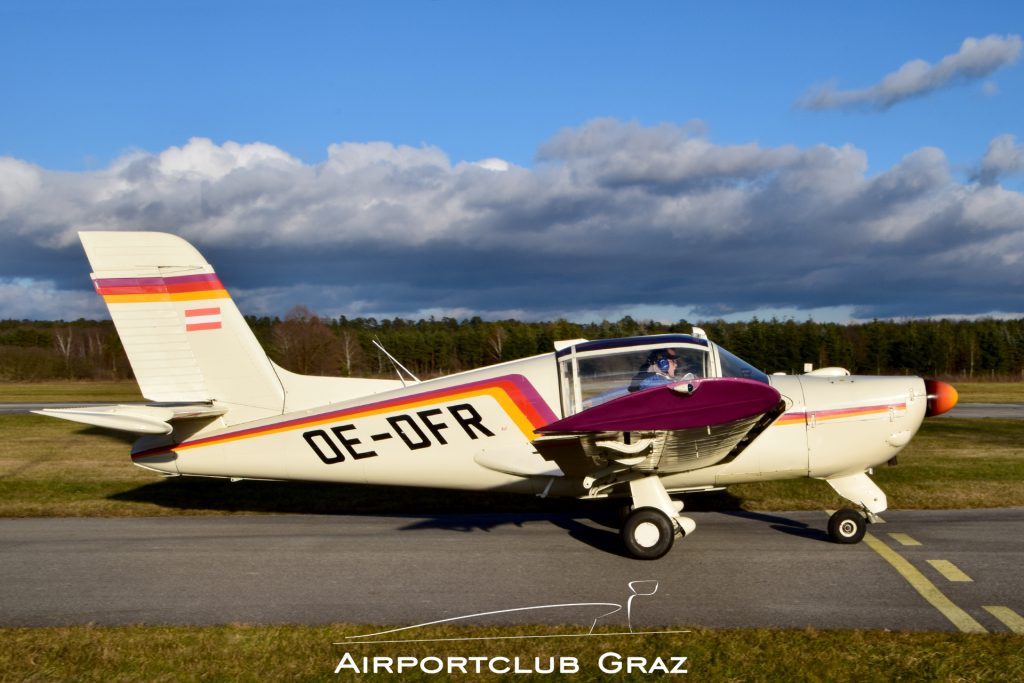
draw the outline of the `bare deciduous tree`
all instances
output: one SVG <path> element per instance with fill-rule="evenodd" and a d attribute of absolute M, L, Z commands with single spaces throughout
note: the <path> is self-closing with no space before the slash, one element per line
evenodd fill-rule
<path fill-rule="evenodd" d="M 276 326 L 273 333 L 274 342 L 281 364 L 289 370 L 302 374 L 323 375 L 336 374 L 340 365 L 340 344 L 338 339 L 320 317 L 304 306 L 294 306 L 287 314 L 284 321 Z"/>
<path fill-rule="evenodd" d="M 73 331 L 71 327 L 64 327 L 66 328 L 54 330 L 54 338 L 57 349 L 64 361 L 66 374 L 69 379 L 72 378 L 71 365 L 71 357 L 73 348 L 74 336 Z"/>

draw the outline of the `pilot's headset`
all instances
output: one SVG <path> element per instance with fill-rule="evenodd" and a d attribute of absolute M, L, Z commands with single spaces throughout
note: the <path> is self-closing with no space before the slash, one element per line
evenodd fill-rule
<path fill-rule="evenodd" d="M 667 374 L 670 369 L 670 361 L 674 360 L 679 361 L 674 355 L 671 355 L 667 352 L 663 352 L 658 354 L 657 366 L 661 372 Z"/>

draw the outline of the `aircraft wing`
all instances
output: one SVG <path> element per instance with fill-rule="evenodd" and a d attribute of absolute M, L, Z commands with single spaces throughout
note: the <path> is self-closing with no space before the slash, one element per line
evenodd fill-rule
<path fill-rule="evenodd" d="M 735 378 L 684 381 L 651 388 L 626 395 L 541 427 L 534 431 L 545 434 L 586 433 L 617 431 L 677 430 L 721 424 L 764 413 L 778 405 L 780 393 L 769 385 L 752 380 Z"/>
<path fill-rule="evenodd" d="M 110 429 L 139 434 L 171 434 L 172 428 L 170 421 L 188 419 L 213 418 L 225 413 L 227 409 L 204 403 L 189 404 L 157 405 L 116 405 L 44 409 L 33 411 L 33 413 Z"/>
<path fill-rule="evenodd" d="M 627 467 L 634 470 L 668 474 L 715 465 L 734 457 L 779 414 L 783 402 L 777 389 L 761 382 L 738 378 L 714 378 L 680 382 L 647 389 L 623 396 L 536 429 L 543 436 L 533 442 L 542 456 L 555 460 L 563 471 L 581 470 L 566 458 L 570 451 L 583 452 L 584 470 L 599 467 Z M 577 448 L 567 448 L 567 441 L 579 442 Z"/>

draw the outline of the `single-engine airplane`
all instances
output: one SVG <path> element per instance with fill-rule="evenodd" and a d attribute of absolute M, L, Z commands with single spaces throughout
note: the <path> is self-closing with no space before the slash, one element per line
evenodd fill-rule
<path fill-rule="evenodd" d="M 699 327 L 685 334 L 556 342 L 554 352 L 425 381 L 373 379 L 299 376 L 269 360 L 212 267 L 191 244 L 172 234 L 145 232 L 81 232 L 96 291 L 104 298 L 147 404 L 40 410 L 40 414 L 138 434 L 130 454 L 136 465 L 168 475 L 379 484 L 511 492 L 592 499 L 614 496 L 632 500 L 620 532 L 628 554 L 641 559 L 658 559 L 670 550 L 676 537 L 692 534 L 695 524 L 672 494 L 718 489 L 737 483 L 807 477 L 825 480 L 857 509 L 843 508 L 829 518 L 828 533 L 837 543 L 856 543 L 864 536 L 866 524 L 887 508 L 887 497 L 869 478 L 872 468 L 893 459 L 915 434 L 925 417 L 947 412 L 957 402 L 957 391 L 949 384 L 913 377 L 852 376 L 842 368 L 824 368 L 802 375 L 767 375 L 708 339 Z"/>

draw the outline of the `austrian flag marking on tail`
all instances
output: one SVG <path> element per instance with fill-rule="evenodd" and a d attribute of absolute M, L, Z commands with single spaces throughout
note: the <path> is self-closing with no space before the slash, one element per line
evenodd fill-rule
<path fill-rule="evenodd" d="M 209 307 L 211 308 L 190 309 L 185 311 L 186 332 L 190 332 L 218 329 L 222 327 L 221 307 Z"/>

